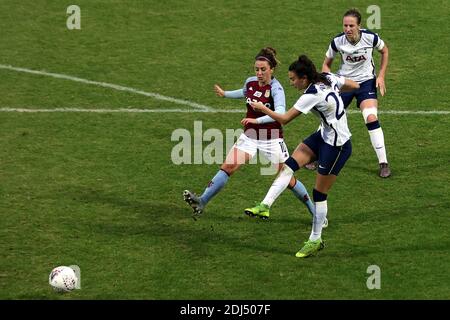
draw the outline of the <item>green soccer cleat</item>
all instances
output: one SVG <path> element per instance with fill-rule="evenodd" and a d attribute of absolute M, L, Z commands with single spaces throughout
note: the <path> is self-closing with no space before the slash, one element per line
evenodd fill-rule
<path fill-rule="evenodd" d="M 309 240 L 305 242 L 305 244 L 302 249 L 301 249 L 296 253 L 296 257 L 301 258 L 305 258 L 313 255 L 324 248 L 325 247 L 324 243 L 320 237 L 319 239 L 315 240 L 316 241 Z"/>
<path fill-rule="evenodd" d="M 261 203 L 260 203 L 255 206 L 256 207 L 250 208 L 248 208 L 244 210 L 245 214 L 246 214 L 251 217 L 255 217 L 256 216 L 260 218 L 265 220 L 269 219 L 270 211 L 270 207 L 265 204 Z"/>

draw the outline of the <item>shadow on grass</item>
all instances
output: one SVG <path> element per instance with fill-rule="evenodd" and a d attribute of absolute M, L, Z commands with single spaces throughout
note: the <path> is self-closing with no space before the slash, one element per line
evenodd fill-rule
<path fill-rule="evenodd" d="M 170 243 L 174 241 L 183 247 L 204 255 L 210 255 L 209 250 L 211 246 L 231 248 L 227 252 L 247 250 L 258 254 L 265 255 L 274 253 L 292 255 L 292 251 L 279 245 L 270 239 L 264 242 L 257 241 L 257 235 L 270 229 L 270 224 L 291 224 L 290 219 L 280 219 L 275 222 L 264 222 L 244 216 L 239 217 L 233 216 L 214 215 L 214 213 L 206 214 L 195 221 L 191 218 L 191 210 L 180 197 L 179 203 L 172 203 L 165 201 L 166 196 L 160 201 L 154 202 L 126 199 L 123 194 L 78 187 L 71 187 L 66 190 L 68 195 L 74 200 L 92 204 L 96 204 L 112 206 L 121 213 L 117 217 L 117 213 L 109 219 L 92 218 L 76 221 L 81 228 L 115 238 L 141 237 L 152 244 Z M 255 230 L 255 222 L 265 230 Z"/>

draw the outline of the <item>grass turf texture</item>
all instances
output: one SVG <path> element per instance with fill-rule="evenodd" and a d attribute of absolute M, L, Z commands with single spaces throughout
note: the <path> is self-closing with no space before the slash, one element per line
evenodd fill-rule
<path fill-rule="evenodd" d="M 244 217 L 243 209 L 263 198 L 274 177 L 259 175 L 259 166 L 244 166 L 208 206 L 206 215 L 194 223 L 180 193 L 187 187 L 200 193 L 219 167 L 215 165 L 173 165 L 169 156 L 174 145 L 169 136 L 177 128 L 193 129 L 193 121 L 203 120 L 203 128 L 237 128 L 244 113 L 243 102 L 219 99 L 212 93 L 212 84 L 219 83 L 226 89 L 237 89 L 252 72 L 253 57 L 262 46 L 271 45 L 277 49 L 282 63 L 276 75 L 285 88 L 289 107 L 299 94 L 289 87 L 285 68 L 302 52 L 309 54 L 319 68 L 330 39 L 341 30 L 340 19 L 350 3 L 337 1 L 331 5 L 282 1 L 264 11 L 264 4 L 210 1 L 79 1 L 82 31 L 68 31 L 65 24 L 67 3 L 60 1 L 4 1 L 0 2 L 1 64 L 59 73 L 136 88 L 225 109 L 243 108 L 242 114 L 181 113 L 127 114 L 36 114 L 0 113 L 0 299 L 448 299 L 450 278 L 446 271 L 449 264 L 448 215 L 450 211 L 449 115 L 380 115 L 394 176 L 384 181 L 377 177 L 377 162 L 360 114 L 348 115 L 353 137 L 353 154 L 329 195 L 329 228 L 323 233 L 327 246 L 317 257 L 301 261 L 293 256 L 310 233 L 310 218 L 305 208 L 287 190 L 273 206 L 270 223 Z M 447 56 L 441 26 L 446 24 L 450 5 L 444 1 L 431 1 L 425 11 L 423 2 L 413 1 L 397 4 L 381 0 L 382 28 L 378 32 L 391 48 L 386 97 L 380 99 L 381 110 L 450 110 Z M 23 108 L 181 108 L 176 104 L 60 79 L 1 70 L 0 107 Z M 54 266 L 76 264 L 81 268 L 82 289 L 63 296 L 54 293 L 48 285 L 48 274 Z M 284 128 L 289 151 L 318 126 L 315 117 L 303 116 Z M 366 268 L 373 263 L 381 267 L 381 290 L 368 290 Z M 312 192 L 314 173 L 305 170 L 296 174 Z M 363 11 L 371 2 L 351 2 Z M 426 40 L 426 50 L 410 49 Z M 423 24 L 432 15 L 433 23 Z"/>

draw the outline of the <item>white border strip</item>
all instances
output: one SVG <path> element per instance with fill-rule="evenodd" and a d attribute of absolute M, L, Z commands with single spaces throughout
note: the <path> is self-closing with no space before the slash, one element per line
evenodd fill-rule
<path fill-rule="evenodd" d="M 0 112 L 34 113 L 238 113 L 245 114 L 246 109 L 221 109 L 223 110 L 215 109 L 202 110 L 174 109 L 146 109 L 128 108 L 108 109 L 76 108 L 60 108 L 50 109 L 28 108 L 0 108 Z M 450 115 L 450 111 L 441 111 L 437 110 L 423 111 L 401 111 L 389 110 L 387 111 L 377 111 L 382 114 L 405 115 Z M 361 112 L 357 110 L 348 110 L 347 113 L 354 114 L 358 114 Z"/>
<path fill-rule="evenodd" d="M 76 77 L 60 74 L 47 72 L 15 67 L 7 65 L 0 64 L 0 69 L 4 69 L 13 71 L 39 75 L 47 76 L 55 78 L 68 80 L 102 87 L 109 88 L 120 91 L 125 91 L 154 98 L 160 100 L 171 102 L 177 104 L 185 105 L 201 110 L 207 111 L 211 109 L 211 107 L 188 101 L 170 97 L 162 95 L 156 93 L 148 92 L 143 91 L 129 87 L 102 82 L 93 81 Z"/>

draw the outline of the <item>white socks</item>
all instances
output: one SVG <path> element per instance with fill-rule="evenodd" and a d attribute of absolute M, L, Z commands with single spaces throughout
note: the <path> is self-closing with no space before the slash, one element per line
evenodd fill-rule
<path fill-rule="evenodd" d="M 279 196 L 287 187 L 293 175 L 293 171 L 289 166 L 285 165 L 284 165 L 278 176 L 273 183 L 266 195 L 266 196 L 262 202 L 262 203 L 267 205 L 271 207 L 273 203 Z"/>
<path fill-rule="evenodd" d="M 317 202 L 315 202 L 315 214 L 313 220 L 313 227 L 310 235 L 309 240 L 313 241 L 317 240 L 322 237 L 321 236 L 323 224 L 327 214 L 327 200 L 323 201 Z"/>
<path fill-rule="evenodd" d="M 384 135 L 381 127 L 378 128 L 373 130 L 369 130 L 370 139 L 373 147 L 377 155 L 379 163 L 388 163 L 387 159 L 385 146 L 384 139 Z"/>

